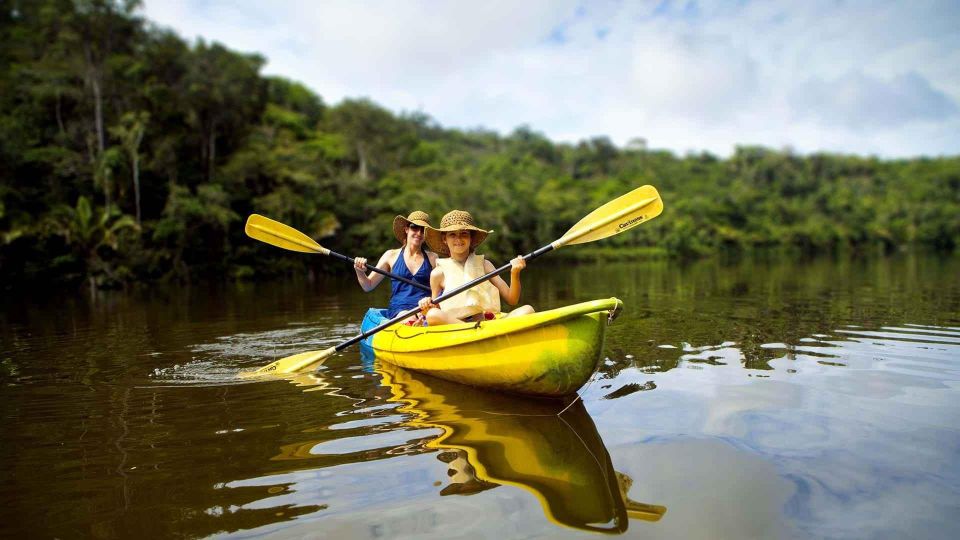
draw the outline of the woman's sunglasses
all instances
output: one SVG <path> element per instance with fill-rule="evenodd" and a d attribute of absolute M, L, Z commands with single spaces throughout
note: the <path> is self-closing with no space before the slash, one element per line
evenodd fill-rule
<path fill-rule="evenodd" d="M 424 227 L 419 225 L 410 224 L 406 227 L 412 232 L 418 232 L 422 233 L 424 231 Z"/>

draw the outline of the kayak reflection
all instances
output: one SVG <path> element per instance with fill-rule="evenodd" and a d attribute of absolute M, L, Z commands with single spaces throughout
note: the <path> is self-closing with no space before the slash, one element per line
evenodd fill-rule
<path fill-rule="evenodd" d="M 627 531 L 628 518 L 658 521 L 664 513 L 666 507 L 633 502 L 626 495 L 632 482 L 628 476 L 614 471 L 609 455 L 582 401 L 526 398 L 485 391 L 414 373 L 378 360 L 373 366 L 392 395 L 389 401 L 404 403 L 397 409 L 413 416 L 406 424 L 414 428 L 434 428 L 443 431 L 440 436 L 426 443 L 427 447 L 439 449 L 438 459 L 448 464 L 449 483 L 440 491 L 441 495 L 470 495 L 505 484 L 522 488 L 538 497 L 546 517 L 558 524 L 583 530 L 617 534 Z"/>

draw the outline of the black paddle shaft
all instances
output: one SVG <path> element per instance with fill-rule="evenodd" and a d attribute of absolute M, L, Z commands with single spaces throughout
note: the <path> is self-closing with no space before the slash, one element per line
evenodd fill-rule
<path fill-rule="evenodd" d="M 440 302 L 473 287 L 498 275 L 511 268 L 512 263 L 508 263 L 485 275 L 477 278 L 447 293 L 441 295 L 434 300 L 435 304 Z M 525 261 L 529 261 L 542 255 L 554 249 L 553 245 L 550 244 L 540 248 L 533 252 L 522 257 Z"/>
<path fill-rule="evenodd" d="M 421 311 L 418 307 L 399 314 L 392 319 L 376 327 L 337 345 L 334 349 L 338 352 L 392 325 L 402 321 Z M 433 300 L 435 303 L 439 303 L 463 292 L 506 271 L 511 268 L 512 263 L 508 263 L 494 270 L 494 271 L 475 279 L 440 296 Z M 548 244 L 522 257 L 525 261 L 529 261 L 538 257 L 554 249 L 553 244 Z"/>
<path fill-rule="evenodd" d="M 430 292 L 430 287 L 406 278 L 382 270 L 369 264 L 365 264 L 366 268 L 372 271 L 393 279 L 395 279 L 413 286 L 422 290 Z M 348 262 L 353 263 L 354 259 L 331 250 L 327 254 L 334 257 Z"/>

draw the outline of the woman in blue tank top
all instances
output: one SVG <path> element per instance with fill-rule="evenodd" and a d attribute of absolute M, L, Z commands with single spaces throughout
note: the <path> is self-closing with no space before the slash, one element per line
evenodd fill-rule
<path fill-rule="evenodd" d="M 425 235 L 425 227 L 429 227 L 429 215 L 421 211 L 414 211 L 406 218 L 399 215 L 394 219 L 393 226 L 395 235 L 402 245 L 400 248 L 387 250 L 381 257 L 376 266 L 382 270 L 407 278 L 424 285 L 429 289 L 430 283 L 430 274 L 436 263 L 437 255 L 425 249 L 424 243 Z M 391 319 L 401 312 L 416 308 L 420 299 L 429 296 L 429 292 L 398 280 L 392 280 L 391 297 L 386 316 Z M 365 274 L 366 258 L 357 257 L 355 261 L 355 270 L 358 281 L 366 293 L 377 287 L 385 276 L 375 273 Z"/>

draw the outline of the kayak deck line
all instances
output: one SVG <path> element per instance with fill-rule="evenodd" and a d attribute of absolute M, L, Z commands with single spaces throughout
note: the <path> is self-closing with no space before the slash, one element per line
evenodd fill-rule
<path fill-rule="evenodd" d="M 478 329 L 483 322 L 491 322 L 489 321 L 479 321 L 475 323 L 462 323 L 465 324 L 469 324 L 469 327 L 464 327 L 460 324 L 453 324 L 433 327 L 434 329 L 433 334 L 437 334 L 455 332 L 463 332 Z M 397 339 L 412 339 L 420 336 L 416 334 L 404 336 L 397 334 Z M 450 328 L 442 329 L 442 328 L 454 326 L 457 328 Z M 404 324 L 404 326 L 410 326 L 405 324 Z M 390 331 L 389 329 L 384 331 Z"/>
<path fill-rule="evenodd" d="M 606 300 L 595 300 L 513 318 L 501 316 L 496 319 L 436 326 L 412 326 L 401 323 L 388 328 L 380 333 L 393 333 L 396 338 L 406 340 L 420 338 L 426 335 L 438 335 L 457 332 L 474 332 L 471 340 L 480 340 L 532 329 L 549 324 L 555 324 L 582 315 L 602 311 L 610 311 L 610 323 L 622 309 L 622 302 L 614 297 Z M 372 336 L 370 342 L 376 342 L 378 336 Z M 435 343 L 430 349 L 438 348 Z M 458 345 L 464 342 L 457 342 L 452 345 Z"/>

